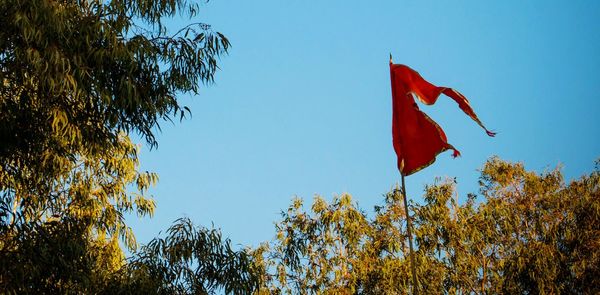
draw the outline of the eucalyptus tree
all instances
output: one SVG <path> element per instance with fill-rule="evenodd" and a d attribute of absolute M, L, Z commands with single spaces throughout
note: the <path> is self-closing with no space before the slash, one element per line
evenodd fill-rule
<path fill-rule="evenodd" d="M 600 292 L 600 252 L 596 249 L 600 242 L 600 168 L 569 183 L 564 181 L 561 171 L 557 169 L 539 174 L 525 170 L 523 164 L 506 162 L 492 157 L 481 170 L 480 195 L 469 194 L 464 203 L 459 203 L 454 180 L 439 181 L 424 188 L 423 204 L 411 203 L 416 244 L 417 276 L 420 290 L 426 294 L 596 294 Z M 262 245 L 254 251 L 255 261 L 262 270 L 264 286 L 261 293 L 272 294 L 409 294 L 411 279 L 411 272 L 406 241 L 406 221 L 399 191 L 395 189 L 384 196 L 384 203 L 369 214 L 359 209 L 348 194 L 334 198 L 330 204 L 318 196 L 307 210 L 300 199 L 295 199 L 276 226 L 277 234 L 275 240 Z"/>
<path fill-rule="evenodd" d="M 224 239 L 218 229 L 209 229 L 195 226 L 188 218 L 180 218 L 167 231 L 165 237 L 157 237 L 144 246 L 129 259 L 127 264 L 112 276 L 107 285 L 103 288 L 101 293 L 108 294 L 219 294 L 224 292 L 228 294 L 250 294 L 258 288 L 261 274 L 252 260 L 247 250 L 234 250 L 229 239 Z"/>
<path fill-rule="evenodd" d="M 146 1 L 56 0 L 2 0 L 0 5 L 0 133 L 0 190 L 6 194 L 17 195 L 22 199 L 34 195 L 47 202 L 52 199 L 55 180 L 71 172 L 74 164 L 89 155 L 100 154 L 118 145 L 120 134 L 138 133 L 152 146 L 158 145 L 154 135 L 161 121 L 182 118 L 189 110 L 178 102 L 177 95 L 184 93 L 197 93 L 201 84 L 213 81 L 219 56 L 227 51 L 230 42 L 220 33 L 213 32 L 208 24 L 193 22 L 171 34 L 167 24 L 169 18 L 179 15 L 195 18 L 200 6 L 183 0 Z"/>
<path fill-rule="evenodd" d="M 90 292 L 89 286 L 97 283 L 89 274 L 108 275 L 126 264 L 120 244 L 134 251 L 137 245 L 131 229 L 125 224 L 124 214 L 132 212 L 142 216 L 152 215 L 155 205 L 147 190 L 158 179 L 154 173 L 139 171 L 138 146 L 131 141 L 130 134 L 137 134 L 153 148 L 157 145 L 155 134 L 163 121 L 183 118 L 190 110 L 178 102 L 178 96 L 185 93 L 197 94 L 202 85 L 213 81 L 219 57 L 227 52 L 230 43 L 221 33 L 213 31 L 209 25 L 196 21 L 201 4 L 180 0 L 0 0 L 0 261 L 0 287 L 17 292 Z M 183 16 L 190 24 L 177 28 L 170 27 L 170 19 Z"/>
<path fill-rule="evenodd" d="M 221 34 L 213 32 L 207 24 L 195 22 L 170 34 L 165 21 L 179 13 L 194 19 L 200 6 L 181 0 L 156 1 L 44 0 L 0 1 L 0 179 L 0 191 L 3 201 L 12 201 L 11 213 L 21 212 L 26 221 L 39 221 L 48 215 L 65 214 L 64 205 L 82 198 L 92 198 L 97 210 L 105 211 L 106 221 L 113 220 L 126 209 L 137 206 L 141 215 L 151 213 L 153 206 L 143 193 L 149 184 L 156 180 L 155 174 L 137 172 L 137 151 L 128 138 L 129 132 L 138 132 L 152 147 L 157 144 L 154 133 L 160 121 L 183 116 L 188 109 L 178 103 L 177 95 L 188 92 L 197 93 L 201 82 L 212 82 L 218 57 L 227 51 L 230 42 Z M 140 195 L 127 193 L 124 188 L 131 182 L 137 183 Z M 82 184 L 87 187 L 85 191 L 76 190 Z M 92 186 L 89 177 L 99 184 Z M 103 187 L 112 181 L 117 183 Z"/>

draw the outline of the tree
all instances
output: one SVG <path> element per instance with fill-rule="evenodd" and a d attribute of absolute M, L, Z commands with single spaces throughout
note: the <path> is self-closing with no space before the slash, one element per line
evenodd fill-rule
<path fill-rule="evenodd" d="M 81 158 L 100 154 L 119 145 L 119 135 L 137 131 L 152 147 L 157 144 L 154 133 L 161 120 L 170 120 L 175 116 L 182 118 L 189 109 L 177 103 L 177 95 L 185 92 L 197 93 L 201 82 L 210 83 L 217 68 L 216 59 L 228 50 L 229 42 L 222 34 L 213 32 L 207 24 L 193 23 L 171 34 L 164 23 L 166 18 L 179 14 L 194 18 L 199 7 L 184 0 L 150 1 L 50 0 L 0 0 L 0 84 L 0 191 L 10 195 L 38 195 L 49 199 L 54 191 L 54 180 L 70 173 L 71 166 Z"/>
<path fill-rule="evenodd" d="M 200 82 L 211 82 L 216 68 L 216 59 L 227 50 L 230 42 L 221 34 L 212 32 L 207 24 L 193 23 L 170 35 L 163 21 L 179 12 L 194 17 L 199 7 L 182 0 L 158 1 L 93 1 L 16 0 L 0 2 L 0 88 L 0 194 L 4 203 L 8 203 L 1 216 L 14 218 L 18 211 L 25 222 L 40 222 L 53 214 L 63 214 L 63 209 L 82 198 L 99 206 L 95 209 L 104 211 L 104 220 L 110 223 L 136 204 L 141 215 L 150 214 L 154 205 L 141 195 L 125 194 L 126 184 L 136 182 L 141 194 L 156 178 L 155 174 L 137 172 L 137 151 L 128 138 L 129 132 L 138 132 L 152 145 L 156 145 L 153 128 L 158 127 L 159 120 L 170 119 L 175 115 L 182 117 L 187 109 L 179 105 L 175 95 L 186 92 L 197 93 Z M 85 181 L 91 181 L 102 187 L 98 188 Z M 134 197 L 133 205 L 125 199 Z M 112 225 L 96 224 L 100 228 Z M 80 211 L 76 214 L 84 215 L 89 213 Z"/>
<path fill-rule="evenodd" d="M 412 204 L 415 238 L 418 246 L 416 251 L 417 275 L 421 291 L 426 294 L 483 294 L 487 293 L 526 294 L 594 294 L 600 292 L 600 255 L 596 248 L 600 243 L 600 168 L 566 185 L 559 169 L 539 174 L 526 171 L 522 164 L 512 164 L 493 157 L 485 164 L 480 178 L 481 196 L 470 194 L 464 204 L 457 203 L 454 180 L 439 182 L 425 187 L 424 205 Z M 383 206 L 376 207 L 372 218 L 357 208 L 348 194 L 335 198 L 330 205 L 317 196 L 309 212 L 305 212 L 301 200 L 295 199 L 277 226 L 277 239 L 256 249 L 253 255 L 263 271 L 264 293 L 407 294 L 411 282 L 404 212 L 398 188 L 386 194 Z"/>
<path fill-rule="evenodd" d="M 127 266 L 118 239 L 132 252 L 137 246 L 132 230 L 125 224 L 124 214 L 135 212 L 140 216 L 152 215 L 155 205 L 146 190 L 158 179 L 154 173 L 138 171 L 137 146 L 131 142 L 129 135 L 138 132 L 152 148 L 157 145 L 154 133 L 162 120 L 182 119 L 190 109 L 179 104 L 177 96 L 183 93 L 197 93 L 201 83 L 211 83 L 217 67 L 217 59 L 228 50 L 229 42 L 221 33 L 213 32 L 208 24 L 196 22 L 171 33 L 164 21 L 176 15 L 195 18 L 200 5 L 183 0 L 146 1 L 54 0 L 0 0 L 0 139 L 0 263 L 0 289 L 20 293 L 99 293 L 115 273 Z"/>
<path fill-rule="evenodd" d="M 4 230 L 0 254 L 0 289 L 7 294 L 55 294 L 78 293 L 96 293 L 101 290 L 112 273 L 122 267 L 124 259 L 116 237 L 109 239 L 90 235 L 86 224 L 78 219 L 64 218 L 43 223 L 21 224 L 12 229 L 10 237 Z"/>
<path fill-rule="evenodd" d="M 155 238 L 125 261 L 116 236 L 108 240 L 104 237 L 92 234 L 80 219 L 61 218 L 62 219 L 41 224 L 21 224 L 16 235 L 3 240 L 3 247 L 0 253 L 0 261 L 2 268 L 0 275 L 0 289 L 9 294 L 63 294 L 67 293 L 88 294 L 213 294 L 219 291 L 224 291 L 229 294 L 248 294 L 257 289 L 260 279 L 258 272 L 247 250 L 233 251 L 229 240 L 223 240 L 220 231 L 215 229 L 195 228 L 189 219 L 181 219 L 168 229 L 166 238 Z"/>
<path fill-rule="evenodd" d="M 223 240 L 220 231 L 214 229 L 196 228 L 189 219 L 183 218 L 176 221 L 174 225 L 170 227 L 165 238 L 155 238 L 129 259 L 128 264 L 119 270 L 103 293 L 110 294 L 213 294 L 220 290 L 228 294 L 249 294 L 259 286 L 260 276 L 247 250 L 233 251 L 229 240 Z"/>
<path fill-rule="evenodd" d="M 126 136 L 121 136 L 112 148 L 86 157 L 80 157 L 75 163 L 69 163 L 68 172 L 55 179 L 50 196 L 30 194 L 25 193 L 17 187 L 13 194 L 3 191 L 0 200 L 0 261 L 3 266 L 0 270 L 0 289 L 22 292 L 63 293 L 67 290 L 72 291 L 82 288 L 86 290 L 92 285 L 100 284 L 105 275 L 117 270 L 124 264 L 124 255 L 118 243 L 120 237 L 128 249 L 135 250 L 137 244 L 131 230 L 125 223 L 124 214 L 135 212 L 140 216 L 152 215 L 155 206 L 153 200 L 145 196 L 148 187 L 156 181 L 156 175 L 146 172 L 138 172 L 137 149 Z M 133 186 L 137 191 L 130 191 Z"/>

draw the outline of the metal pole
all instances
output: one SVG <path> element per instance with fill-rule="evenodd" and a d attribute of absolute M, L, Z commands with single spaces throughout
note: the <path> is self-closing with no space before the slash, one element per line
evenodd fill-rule
<path fill-rule="evenodd" d="M 413 294 L 417 295 L 419 294 L 416 273 L 416 269 L 412 239 L 412 230 L 411 219 L 409 213 L 406 192 L 404 175 L 402 174 L 401 178 L 402 182 L 402 191 L 405 211 L 407 223 L 407 231 L 409 243 L 410 257 L 411 263 L 411 267 L 413 286 Z"/>

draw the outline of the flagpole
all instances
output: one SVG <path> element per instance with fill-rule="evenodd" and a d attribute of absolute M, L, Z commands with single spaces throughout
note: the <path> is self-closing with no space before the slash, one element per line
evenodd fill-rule
<path fill-rule="evenodd" d="M 411 267 L 413 286 L 412 291 L 413 289 L 413 294 L 418 295 L 418 287 L 416 275 L 416 269 L 412 239 L 412 230 L 411 219 L 409 213 L 407 200 L 405 182 L 405 178 L 403 173 L 401 173 L 402 189 L 403 198 L 406 218 L 407 222 L 407 231 L 409 243 L 410 257 L 411 263 Z"/>

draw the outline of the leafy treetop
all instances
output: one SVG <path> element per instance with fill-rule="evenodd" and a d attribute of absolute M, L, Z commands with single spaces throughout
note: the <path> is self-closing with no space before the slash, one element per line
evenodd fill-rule
<path fill-rule="evenodd" d="M 182 118 L 190 110 L 178 103 L 177 95 L 185 92 L 198 93 L 200 82 L 211 82 L 217 67 L 217 58 L 228 50 L 229 42 L 221 33 L 213 32 L 207 24 L 194 23 L 170 34 L 163 20 L 179 14 L 193 19 L 198 11 L 198 5 L 181 0 L 148 1 L 144 0 L 130 1 L 70 0 L 55 1 L 41 0 L 17 0 L 12 1 L 0 1 L 0 127 L 0 173 L 10 174 L 34 193 L 49 194 L 41 182 L 45 179 L 51 181 L 64 171 L 65 162 L 74 161 L 77 156 L 95 153 L 117 143 L 119 131 L 140 133 L 152 147 L 157 144 L 153 131 L 163 119 L 170 120 L 175 116 Z M 11 186 L 2 181 L 0 190 L 11 190 Z"/>

